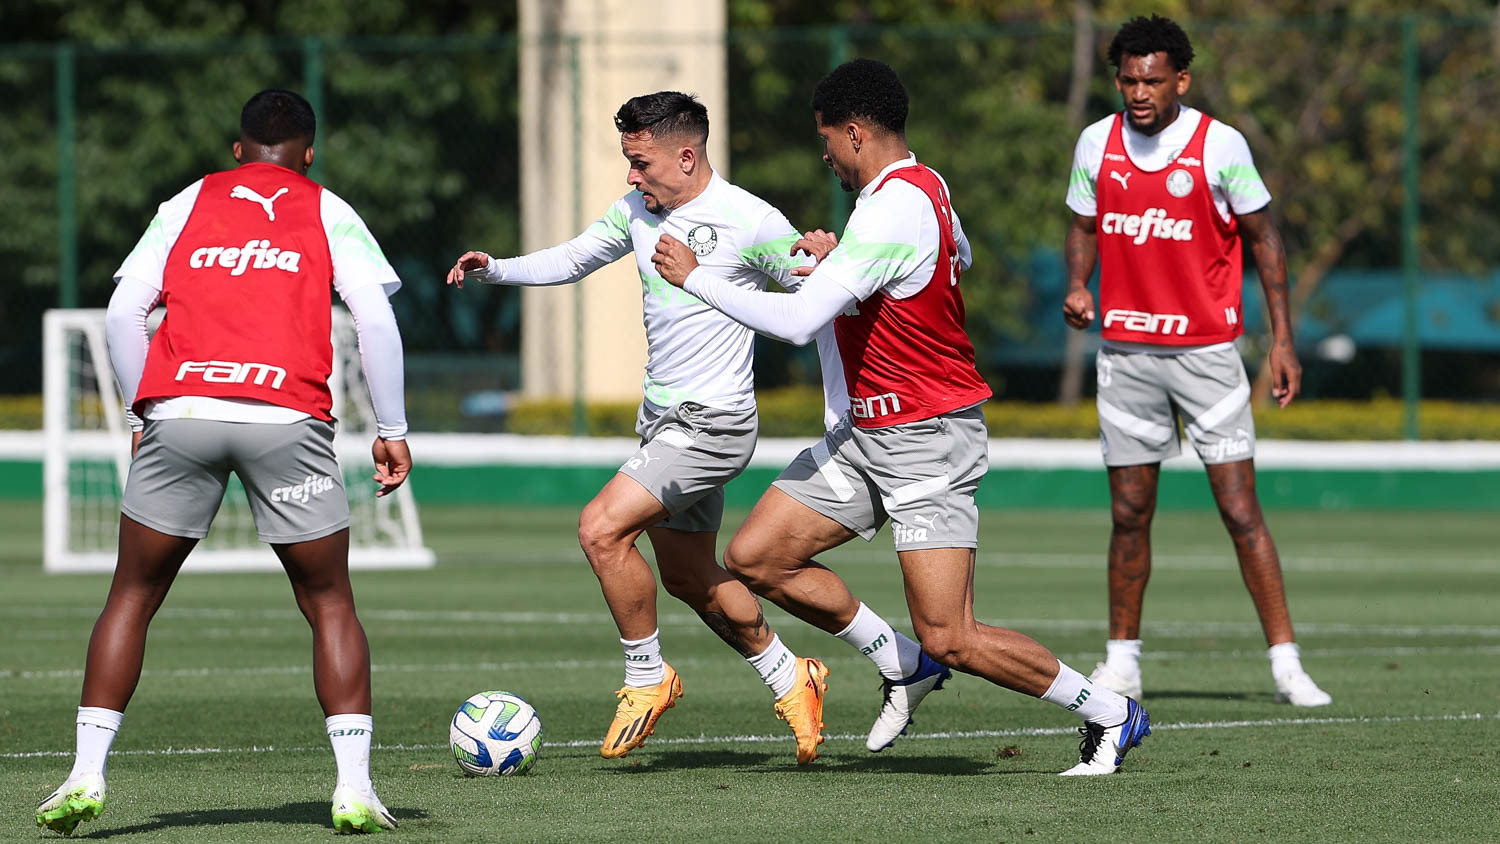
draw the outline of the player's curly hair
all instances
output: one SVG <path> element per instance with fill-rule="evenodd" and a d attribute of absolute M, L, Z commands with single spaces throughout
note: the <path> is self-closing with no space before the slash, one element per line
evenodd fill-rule
<path fill-rule="evenodd" d="M 861 58 L 844 63 L 826 75 L 816 86 L 810 105 L 825 127 L 862 117 L 898 135 L 904 135 L 909 105 L 908 94 L 893 68 L 882 62 Z"/>
<path fill-rule="evenodd" d="M 298 93 L 284 89 L 266 89 L 252 96 L 241 110 L 240 130 L 242 139 L 267 146 L 276 146 L 288 141 L 296 140 L 311 143 L 315 137 L 316 119 L 310 103 Z"/>
<path fill-rule="evenodd" d="M 1150 18 L 1139 16 L 1125 23 L 1113 38 L 1108 51 L 1109 62 L 1118 70 L 1121 66 L 1125 56 L 1147 56 L 1157 52 L 1165 52 L 1175 71 L 1187 70 L 1195 54 L 1187 35 L 1177 23 L 1168 18 L 1153 14 Z"/>
<path fill-rule="evenodd" d="M 694 95 L 673 91 L 663 91 L 631 98 L 618 109 L 614 117 L 617 130 L 623 134 L 650 133 L 653 138 L 676 136 L 691 138 L 700 144 L 706 142 L 710 130 L 707 109 Z"/>

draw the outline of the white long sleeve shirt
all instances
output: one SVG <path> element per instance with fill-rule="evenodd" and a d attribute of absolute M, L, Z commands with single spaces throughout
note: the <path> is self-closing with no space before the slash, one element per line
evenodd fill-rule
<path fill-rule="evenodd" d="M 807 262 L 789 253 L 799 234 L 778 210 L 715 173 L 702 193 L 677 208 L 658 215 L 646 210 L 640 193 L 634 191 L 614 202 L 602 217 L 581 234 L 565 243 L 514 258 L 491 260 L 486 267 L 465 274 L 480 282 L 520 285 L 557 285 L 577 282 L 599 268 L 632 252 L 641 283 L 648 356 L 642 390 L 647 401 L 663 408 L 686 400 L 721 409 L 742 409 L 754 406 L 752 331 L 661 278 L 651 260 L 661 235 L 668 233 L 694 250 L 701 273 L 710 274 L 734 290 L 763 291 L 770 279 L 791 290 L 804 281 L 791 271 Z M 840 363 L 831 330 L 818 342 L 825 395 L 825 422 L 832 425 L 849 406 Z"/>
<path fill-rule="evenodd" d="M 878 291 L 897 299 L 908 298 L 920 292 L 933 277 L 937 266 L 941 236 L 936 212 L 921 189 L 899 178 L 879 187 L 891 171 L 917 163 L 914 155 L 889 164 L 861 190 L 838 246 L 830 252 L 797 290 L 788 295 L 736 289 L 700 268 L 688 276 L 684 289 L 755 330 L 794 343 L 805 343 L 841 315 Z M 972 266 L 972 250 L 955 212 L 952 223 L 962 270 Z"/>

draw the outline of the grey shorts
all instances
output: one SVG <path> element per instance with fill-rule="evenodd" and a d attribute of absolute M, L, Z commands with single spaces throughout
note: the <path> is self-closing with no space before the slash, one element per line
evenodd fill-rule
<path fill-rule="evenodd" d="M 754 453 L 758 432 L 758 417 L 755 407 L 735 411 L 714 409 L 688 401 L 664 408 L 643 401 L 638 413 L 636 430 L 643 441 L 639 451 L 618 470 L 650 491 L 670 515 L 656 526 L 690 532 L 717 531 L 721 525 L 724 506 L 724 485 L 744 471 Z"/>
<path fill-rule="evenodd" d="M 878 428 L 855 428 L 847 417 L 814 446 L 800 453 L 774 483 L 775 487 L 869 541 L 889 517 L 891 521 L 896 551 L 977 547 L 978 511 L 973 497 L 988 467 L 988 436 L 981 408 L 975 407 L 920 421 Z"/>
<path fill-rule="evenodd" d="M 1237 350 L 1231 347 L 1207 352 L 1162 355 L 1102 349 L 1097 354 L 1097 400 L 1102 453 L 1107 467 L 1156 463 L 1179 454 L 1178 420 L 1205 464 L 1218 464 L 1253 458 L 1256 433 L 1249 401 L 1251 391 L 1245 368 Z"/>
<path fill-rule="evenodd" d="M 137 452 L 131 464 L 121 508 L 124 515 L 165 534 L 195 538 L 205 537 L 225 493 L 230 471 L 235 472 L 244 488 L 260 540 L 274 545 L 308 541 L 332 534 L 349 526 L 349 506 L 333 445 L 334 423 L 309 418 L 290 424 L 255 424 L 193 419 L 148 420 Z"/>

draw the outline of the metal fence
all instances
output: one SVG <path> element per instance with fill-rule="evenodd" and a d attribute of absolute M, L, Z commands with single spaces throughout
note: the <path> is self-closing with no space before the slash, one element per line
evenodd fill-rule
<path fill-rule="evenodd" d="M 7 225 L 0 227 L 0 262 L 10 270 L 0 292 L 5 337 L 0 338 L 0 393 L 38 391 L 41 310 L 57 306 L 103 306 L 112 273 L 162 201 L 203 173 L 227 166 L 240 104 L 254 90 L 274 84 L 302 89 L 319 113 L 319 156 L 313 175 L 359 208 L 407 285 L 396 299 L 414 388 L 452 393 L 452 401 L 414 403 L 413 424 L 429 428 L 482 427 L 491 408 L 481 397 L 518 386 L 519 300 L 514 289 L 487 288 L 452 298 L 436 280 L 460 250 L 476 243 L 504 253 L 519 243 L 518 54 L 516 38 L 308 38 L 99 48 L 78 44 L 0 46 L 0 93 L 7 105 L 0 131 Z M 1407 400 L 1407 436 L 1419 436 L 1419 398 L 1491 401 L 1500 395 L 1500 130 L 1491 113 L 1500 96 L 1500 41 L 1493 19 L 1406 15 L 1392 18 L 1192 23 L 1194 84 L 1185 101 L 1241 129 L 1251 143 L 1288 250 L 1308 398 L 1397 395 Z M 828 69 L 853 56 L 879 57 L 897 67 L 913 97 L 908 139 L 921 158 L 946 175 L 977 256 L 964 288 L 982 368 L 1004 397 L 1051 402 L 1062 390 L 1066 333 L 1059 314 L 1064 281 L 1060 249 L 1069 214 L 1062 200 L 1077 131 L 1119 106 L 1103 54 L 1114 24 L 1080 31 L 1071 26 L 825 27 L 731 32 L 727 37 L 730 113 L 714 116 L 716 132 L 728 128 L 731 179 L 775 204 L 800 228 L 841 226 L 852 204 L 823 167 L 807 104 L 814 84 Z M 810 354 L 767 341 L 760 345 L 757 380 L 765 387 L 817 379 Z M 1247 274 L 1245 355 L 1252 372 L 1259 368 L 1264 321 L 1254 274 Z"/>

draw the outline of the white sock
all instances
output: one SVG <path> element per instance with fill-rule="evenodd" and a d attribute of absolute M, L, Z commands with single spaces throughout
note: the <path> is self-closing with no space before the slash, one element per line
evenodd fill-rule
<path fill-rule="evenodd" d="M 1127 699 L 1101 685 L 1095 684 L 1082 674 L 1058 660 L 1059 670 L 1056 679 L 1041 699 L 1052 703 L 1074 712 L 1087 722 L 1112 726 L 1122 723 L 1128 714 Z"/>
<path fill-rule="evenodd" d="M 338 714 L 326 718 L 325 723 L 336 761 L 338 774 L 337 779 L 338 784 L 352 787 L 362 792 L 373 791 L 369 771 L 370 748 L 374 723 L 370 714 Z"/>
<path fill-rule="evenodd" d="M 665 664 L 662 658 L 658 636 L 660 630 L 655 630 L 648 637 L 638 640 L 619 640 L 624 648 L 625 670 L 625 685 L 634 688 L 646 688 L 660 684 L 665 679 Z"/>
<path fill-rule="evenodd" d="M 1288 642 L 1272 646 L 1267 650 L 1273 676 L 1278 677 L 1291 673 L 1301 672 L 1303 670 L 1300 660 L 1300 649 L 1296 642 Z"/>
<path fill-rule="evenodd" d="M 1142 639 L 1111 639 L 1106 642 L 1106 665 L 1115 672 L 1128 677 L 1138 675 L 1140 671 L 1139 661 L 1142 647 Z"/>
<path fill-rule="evenodd" d="M 776 699 L 783 697 L 792 689 L 796 679 L 796 659 L 793 653 L 783 644 L 778 635 L 773 637 L 772 643 L 760 654 L 747 658 L 750 665 L 757 671 Z"/>
<path fill-rule="evenodd" d="M 68 780 L 90 774 L 104 775 L 107 768 L 107 756 L 123 720 L 123 712 L 99 707 L 80 707 L 77 712 L 76 725 L 76 753 L 73 768 L 69 775 Z"/>
<path fill-rule="evenodd" d="M 876 665 L 884 679 L 899 680 L 915 673 L 919 667 L 921 650 L 920 645 L 897 631 L 879 615 L 861 603 L 855 617 L 845 629 L 835 635 L 868 657 Z"/>

